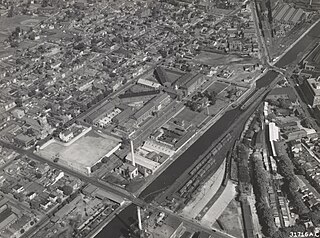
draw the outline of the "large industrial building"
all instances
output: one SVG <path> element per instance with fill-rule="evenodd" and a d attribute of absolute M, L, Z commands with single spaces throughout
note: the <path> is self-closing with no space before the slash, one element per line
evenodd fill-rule
<path fill-rule="evenodd" d="M 138 125 L 144 121 L 150 116 L 151 116 L 153 112 L 161 110 L 164 107 L 169 104 L 171 100 L 169 95 L 166 93 L 162 93 L 160 94 L 149 101 L 141 108 L 132 115 L 131 118 L 135 120 L 137 125 Z"/>
<path fill-rule="evenodd" d="M 274 142 L 279 140 L 279 127 L 276 126 L 274 122 L 270 122 L 268 126 L 269 137 L 269 141 L 271 146 L 273 156 L 277 156 L 277 154 L 275 148 Z"/>
<path fill-rule="evenodd" d="M 108 103 L 104 105 L 100 107 L 99 107 L 90 113 L 84 120 L 87 122 L 91 124 L 95 124 L 96 123 L 101 119 L 107 114 L 114 110 L 115 106 L 113 103 Z"/>
<path fill-rule="evenodd" d="M 320 73 L 320 44 L 319 42 L 305 58 L 303 61 L 304 69 L 306 70 L 318 72 Z"/>
<path fill-rule="evenodd" d="M 138 169 L 140 173 L 141 173 L 145 176 L 147 176 L 154 173 L 160 166 L 160 163 L 151 160 L 137 153 L 134 153 L 134 162 L 132 160 L 132 153 L 130 152 L 125 158 L 127 162 L 131 164 L 134 163 L 135 163 L 135 167 L 136 165 Z"/>
<path fill-rule="evenodd" d="M 300 8 L 294 8 L 287 4 L 278 4 L 274 9 L 272 12 L 272 16 L 274 21 L 286 24 L 288 24 L 292 25 L 296 24 L 301 20 L 304 15 L 304 11 Z"/>
<path fill-rule="evenodd" d="M 186 73 L 175 81 L 173 84 L 173 86 L 177 88 L 182 90 L 185 96 L 189 95 L 196 91 L 204 82 L 204 75 L 200 74 L 190 73 Z"/>
<path fill-rule="evenodd" d="M 186 73 L 178 71 L 173 71 L 169 69 L 166 69 L 162 67 L 157 67 L 154 72 L 155 77 L 161 85 L 168 87 L 172 87 L 176 90 L 178 90 L 182 91 L 185 96 L 187 96 L 191 94 L 197 90 L 204 82 L 205 80 L 204 75 L 198 73 L 194 73 L 190 72 Z"/>
<path fill-rule="evenodd" d="M 302 89 L 305 96 L 309 104 L 313 107 L 320 104 L 320 81 L 319 83 L 320 77 L 317 78 L 312 78 L 306 79 L 302 85 Z"/>

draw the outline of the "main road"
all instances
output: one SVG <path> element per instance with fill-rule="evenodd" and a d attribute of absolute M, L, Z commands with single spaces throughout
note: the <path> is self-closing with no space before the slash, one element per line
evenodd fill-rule
<path fill-rule="evenodd" d="M 218 230 L 216 231 L 202 226 L 197 222 L 190 219 L 183 218 L 180 216 L 171 212 L 168 210 L 158 206 L 155 204 L 151 204 L 147 203 L 143 200 L 136 197 L 132 194 L 121 188 L 104 183 L 94 178 L 91 178 L 86 176 L 66 167 L 60 165 L 49 160 L 45 159 L 29 150 L 24 150 L 21 148 L 15 146 L 4 141 L 0 140 L 0 145 L 7 148 L 12 149 L 19 153 L 20 155 L 24 155 L 30 158 L 43 163 L 47 163 L 51 167 L 62 171 L 70 175 L 80 179 L 84 182 L 92 184 L 99 188 L 122 197 L 125 201 L 131 201 L 133 204 L 143 208 L 150 207 L 159 211 L 162 211 L 183 220 L 187 224 L 197 230 L 205 231 L 211 234 L 216 234 L 216 238 L 232 238 L 232 236 Z M 37 227 L 44 225 L 44 223 L 48 221 L 48 218 L 47 218 L 40 221 L 37 225 Z M 32 234 L 31 230 L 29 234 Z"/>
<path fill-rule="evenodd" d="M 46 163 L 52 167 L 61 170 L 66 173 L 70 175 L 80 179 L 85 182 L 92 184 L 99 188 L 109 192 L 117 195 L 123 198 L 128 201 L 130 201 L 134 204 L 140 207 L 151 207 L 156 210 L 165 212 L 166 213 L 170 213 L 171 215 L 183 220 L 187 224 L 188 224 L 198 230 L 205 231 L 214 234 L 220 234 L 216 237 L 223 238 L 228 238 L 233 237 L 222 232 L 218 231 L 214 231 L 205 227 L 203 227 L 198 223 L 190 219 L 183 218 L 180 216 L 173 213 L 168 210 L 153 204 L 146 203 L 145 201 L 136 197 L 130 193 L 123 189 L 101 182 L 96 179 L 88 177 L 72 170 L 66 167 L 60 165 L 35 154 L 29 150 L 25 150 L 3 141 L 0 141 L 0 145 L 14 150 L 20 154 L 20 155 L 24 155 L 39 162 Z M 43 224 L 49 219 L 44 219 L 38 223 L 38 225 Z"/>
<path fill-rule="evenodd" d="M 85 182 L 88 183 L 92 184 L 101 189 L 105 190 L 109 192 L 117 195 L 129 201 L 134 201 L 135 197 L 131 194 L 125 190 L 119 187 L 108 184 L 100 181 L 94 178 L 89 177 L 75 171 L 71 169 L 44 158 L 34 153 L 30 150 L 25 150 L 9 143 L 4 141 L 0 140 L 0 145 L 6 147 L 15 151 L 19 153 L 20 155 L 24 155 L 30 158 L 43 163 L 47 163 L 49 165 L 53 168 L 58 169 L 70 175 L 80 179 Z M 141 205 L 141 203 L 139 203 L 135 205 Z"/>

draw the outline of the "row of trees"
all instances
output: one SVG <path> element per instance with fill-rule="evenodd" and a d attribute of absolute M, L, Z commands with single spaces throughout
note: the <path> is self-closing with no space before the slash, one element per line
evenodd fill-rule
<path fill-rule="evenodd" d="M 262 227 L 262 232 L 268 237 L 272 237 L 277 232 L 277 228 L 275 224 L 271 208 L 269 206 L 267 201 L 268 199 L 268 194 L 269 182 L 270 182 L 267 171 L 264 168 L 263 163 L 261 159 L 253 156 L 253 182 L 254 180 L 253 186 L 254 192 L 256 196 L 256 207 L 260 223 Z"/>
<path fill-rule="evenodd" d="M 315 224 L 319 224 L 320 220 L 320 211 L 314 210 L 310 210 L 305 204 L 299 192 L 299 184 L 296 177 L 295 172 L 295 167 L 286 150 L 285 144 L 280 144 L 280 149 L 283 155 L 279 156 L 278 164 L 279 172 L 283 177 L 284 184 L 283 185 L 282 190 L 286 193 L 291 205 L 294 209 L 295 213 L 299 215 L 300 219 L 309 219 Z M 289 227 L 282 230 L 282 234 L 290 235 L 289 234 L 290 231 L 305 231 L 305 227 L 303 226 L 302 221 L 293 227 Z"/>
<path fill-rule="evenodd" d="M 299 184 L 295 175 L 294 170 L 294 166 L 292 162 L 287 153 L 285 144 L 283 143 L 278 145 L 280 146 L 279 147 L 282 152 L 282 154 L 278 159 L 278 168 L 279 172 L 283 177 L 283 190 L 287 195 L 296 213 L 301 216 L 302 215 L 308 214 L 310 211 L 306 205 L 304 203 L 298 191 L 299 187 Z"/>
<path fill-rule="evenodd" d="M 295 231 L 304 231 L 305 229 L 302 224 L 295 225 L 294 227 L 290 227 L 278 229 L 275 225 L 273 216 L 272 211 L 267 202 L 268 196 L 268 188 L 270 184 L 270 180 L 267 171 L 264 169 L 262 161 L 258 158 L 253 158 L 253 179 L 255 182 L 253 186 L 257 201 L 256 204 L 257 211 L 259 218 L 260 223 L 262 227 L 262 231 L 267 237 L 278 238 L 285 238 L 289 237 L 290 232 Z M 289 174 L 288 170 L 289 171 L 293 171 L 293 166 L 291 165 L 285 173 Z M 297 199 L 297 207 L 303 208 Z M 281 170 L 284 170 L 286 161 L 281 166 Z M 289 186 L 294 186 L 297 184 L 292 184 Z"/>

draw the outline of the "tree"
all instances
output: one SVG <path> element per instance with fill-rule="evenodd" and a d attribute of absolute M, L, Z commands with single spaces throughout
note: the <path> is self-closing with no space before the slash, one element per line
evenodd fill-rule
<path fill-rule="evenodd" d="M 15 31 L 18 35 L 21 31 L 21 29 L 18 25 L 15 29 Z"/>
<path fill-rule="evenodd" d="M 36 200 L 32 199 L 34 200 L 31 200 L 29 204 L 31 209 L 38 209 L 40 207 L 40 203 Z"/>
<path fill-rule="evenodd" d="M 312 122 L 310 118 L 306 118 L 302 120 L 301 121 L 301 125 L 306 128 L 312 128 Z"/>
<path fill-rule="evenodd" d="M 205 91 L 204 96 L 206 96 L 212 105 L 214 105 L 216 101 L 217 93 L 214 91 L 210 92 L 210 93 L 207 91 Z"/>
<path fill-rule="evenodd" d="M 259 220 L 261 225 L 262 225 L 262 230 L 265 235 L 269 237 L 276 233 L 277 229 L 276 229 L 272 213 L 272 211 L 268 205 L 264 202 L 259 202 L 257 206 L 257 212 L 259 216 Z"/>
<path fill-rule="evenodd" d="M 279 164 L 278 162 L 279 170 L 280 174 L 288 180 L 292 180 L 294 176 L 294 167 L 291 161 L 288 156 L 289 155 L 281 155 L 279 159 Z"/>
<path fill-rule="evenodd" d="M 31 32 L 29 35 L 29 39 L 31 40 L 35 40 L 35 36 L 36 36 L 35 32 Z"/>
<path fill-rule="evenodd" d="M 48 0 L 43 0 L 41 4 L 41 7 L 47 7 L 48 5 Z"/>
<path fill-rule="evenodd" d="M 253 185 L 254 185 L 255 192 L 258 198 L 264 200 L 268 193 L 269 179 L 267 173 L 264 168 L 263 165 L 262 161 L 257 158 L 254 157 L 253 160 L 253 167 L 254 171 L 253 178 L 255 182 Z"/>
<path fill-rule="evenodd" d="M 14 193 L 13 197 L 18 200 L 22 197 L 22 194 L 18 193 Z"/>
<path fill-rule="evenodd" d="M 9 187 L 5 185 L 1 187 L 0 190 L 5 194 L 7 194 L 11 191 Z"/>
<path fill-rule="evenodd" d="M 290 108 L 291 104 L 292 103 L 288 100 L 279 99 L 279 103 L 281 108 L 288 109 Z"/>
<path fill-rule="evenodd" d="M 290 200 L 292 205 L 295 209 L 297 214 L 301 215 L 306 214 L 310 211 L 309 210 L 307 206 L 304 203 L 298 192 L 290 191 L 290 193 L 288 195 L 289 200 Z"/>
<path fill-rule="evenodd" d="M 14 40 L 10 42 L 10 46 L 13 48 L 15 48 L 19 46 L 19 45 L 18 41 Z"/>
<path fill-rule="evenodd" d="M 294 172 L 294 166 L 287 153 L 286 148 L 286 144 L 284 143 L 279 143 L 279 148 L 282 153 L 282 154 L 279 158 L 279 164 L 278 162 L 279 170 L 280 174 L 284 177 L 283 191 L 287 194 L 292 206 L 293 206 L 297 214 L 301 215 L 306 214 L 310 211 L 309 210 L 308 208 L 304 203 L 300 195 L 297 191 L 299 186 L 296 178 Z"/>
<path fill-rule="evenodd" d="M 15 7 L 11 6 L 8 12 L 7 17 L 9 18 L 13 17 L 14 13 L 14 8 Z"/>
<path fill-rule="evenodd" d="M 101 162 L 104 163 L 108 163 L 109 159 L 108 157 L 103 157 L 105 158 L 102 158 Z"/>
<path fill-rule="evenodd" d="M 68 185 L 64 185 L 62 188 L 63 194 L 67 196 L 68 196 L 73 192 L 73 188 L 72 187 Z"/>
<path fill-rule="evenodd" d="M 15 100 L 15 102 L 17 106 L 18 107 L 22 107 L 23 105 L 22 99 L 20 98 L 19 98 Z"/>
<path fill-rule="evenodd" d="M 31 161 L 29 164 L 30 166 L 35 167 L 36 166 L 36 162 L 35 161 Z"/>

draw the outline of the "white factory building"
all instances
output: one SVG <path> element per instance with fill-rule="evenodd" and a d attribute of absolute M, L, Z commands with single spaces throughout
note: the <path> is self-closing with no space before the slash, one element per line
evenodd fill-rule
<path fill-rule="evenodd" d="M 269 143 L 270 141 L 273 156 L 277 156 L 277 154 L 275 148 L 274 142 L 279 140 L 279 135 L 280 131 L 278 126 L 275 126 L 277 125 L 273 122 L 270 122 L 268 126 L 269 138 Z"/>

